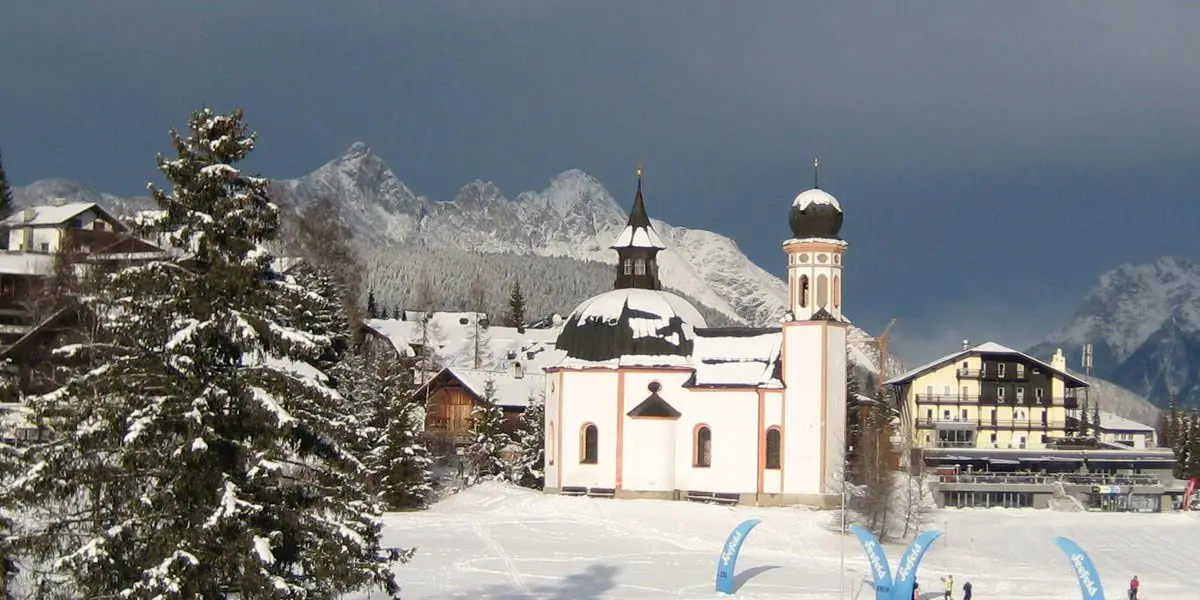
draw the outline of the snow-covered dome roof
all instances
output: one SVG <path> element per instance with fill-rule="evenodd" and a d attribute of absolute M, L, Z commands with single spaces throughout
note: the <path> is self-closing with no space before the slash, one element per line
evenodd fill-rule
<path fill-rule="evenodd" d="M 571 313 L 556 342 L 556 349 L 565 351 L 568 359 L 596 362 L 610 361 L 624 357 L 691 356 L 695 328 L 707 327 L 703 317 L 689 302 L 671 292 L 633 288 L 626 288 L 609 291 L 584 301 Z"/>
<path fill-rule="evenodd" d="M 840 204 L 834 196 L 817 187 L 803 192 L 795 198 L 789 214 L 789 221 L 794 237 L 799 239 L 808 238 L 838 238 L 844 217 Z"/>

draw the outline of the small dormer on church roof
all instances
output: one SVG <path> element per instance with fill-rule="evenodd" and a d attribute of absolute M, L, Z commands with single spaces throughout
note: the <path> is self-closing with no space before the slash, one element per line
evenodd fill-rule
<path fill-rule="evenodd" d="M 637 189 L 627 225 L 617 237 L 610 247 L 617 250 L 628 248 L 639 248 L 661 250 L 667 248 L 654 230 L 645 208 L 642 191 L 642 171 L 640 166 L 637 171 Z"/>

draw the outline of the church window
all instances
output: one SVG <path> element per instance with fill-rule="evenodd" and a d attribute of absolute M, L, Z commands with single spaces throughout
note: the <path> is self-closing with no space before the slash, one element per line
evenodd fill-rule
<path fill-rule="evenodd" d="M 817 305 L 823 309 L 829 303 L 829 281 L 827 275 L 822 274 L 817 277 Z"/>
<path fill-rule="evenodd" d="M 635 275 L 646 275 L 646 265 L 644 259 L 639 258 L 635 260 Z"/>
<path fill-rule="evenodd" d="M 548 425 L 548 431 L 545 446 L 546 461 L 548 465 L 554 465 L 555 456 L 554 451 L 556 442 L 555 437 L 555 430 L 554 423 L 550 422 Z"/>
<path fill-rule="evenodd" d="M 776 470 L 781 469 L 782 461 L 781 450 L 782 452 L 782 437 L 781 430 L 777 427 L 773 427 L 767 430 L 765 443 L 766 449 L 765 464 L 765 468 Z"/>
<path fill-rule="evenodd" d="M 630 275 L 632 272 L 632 263 L 631 259 L 625 259 L 623 262 L 623 273 L 626 275 Z"/>
<path fill-rule="evenodd" d="M 841 292 L 841 282 L 839 276 L 834 276 L 833 281 L 833 304 L 834 308 L 840 308 Z"/>
<path fill-rule="evenodd" d="M 711 429 L 707 426 L 701 425 L 696 428 L 695 437 L 694 466 L 699 467 L 710 467 L 712 459 L 712 438 Z"/>
<path fill-rule="evenodd" d="M 581 447 L 580 460 L 581 464 L 598 464 L 598 428 L 593 424 L 586 424 L 581 433 Z"/>
<path fill-rule="evenodd" d="M 809 288 L 809 279 L 807 275 L 800 275 L 799 292 L 799 305 L 802 309 L 808 306 Z"/>

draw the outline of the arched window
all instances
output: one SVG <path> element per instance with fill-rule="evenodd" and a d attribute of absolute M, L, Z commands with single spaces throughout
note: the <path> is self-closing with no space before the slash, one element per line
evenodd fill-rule
<path fill-rule="evenodd" d="M 710 467 L 712 459 L 712 436 L 710 428 L 705 425 L 698 425 L 695 430 L 694 437 L 694 466 L 699 467 Z"/>
<path fill-rule="evenodd" d="M 632 263 L 631 259 L 625 259 L 623 262 L 623 271 L 625 275 L 630 275 L 632 272 Z"/>
<path fill-rule="evenodd" d="M 803 308 L 808 306 L 809 294 L 809 279 L 807 275 L 800 275 L 799 292 L 799 306 Z"/>
<path fill-rule="evenodd" d="M 817 304 L 820 308 L 824 308 L 829 303 L 829 280 L 827 276 L 822 274 L 817 277 Z"/>
<path fill-rule="evenodd" d="M 840 308 L 841 293 L 840 276 L 835 275 L 833 279 L 833 304 L 834 308 Z"/>
<path fill-rule="evenodd" d="M 646 265 L 644 259 L 639 258 L 635 260 L 635 266 L 634 275 L 646 275 Z"/>
<path fill-rule="evenodd" d="M 554 456 L 555 444 L 555 427 L 553 422 L 548 422 L 547 437 L 545 443 L 545 451 L 546 461 L 548 465 L 554 465 L 555 455 Z"/>
<path fill-rule="evenodd" d="M 781 469 L 782 460 L 782 437 L 781 430 L 777 427 L 773 427 L 767 430 L 765 443 L 766 447 L 766 457 L 765 468 L 774 470 Z"/>
<path fill-rule="evenodd" d="M 581 464 L 598 464 L 598 428 L 593 424 L 587 424 L 582 428 L 581 435 L 581 445 L 580 460 Z"/>

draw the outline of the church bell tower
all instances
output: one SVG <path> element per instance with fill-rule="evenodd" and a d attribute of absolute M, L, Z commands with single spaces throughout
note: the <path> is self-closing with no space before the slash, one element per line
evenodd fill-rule
<path fill-rule="evenodd" d="M 666 247 L 654 230 L 651 224 L 645 208 L 642 190 L 642 167 L 637 168 L 637 189 L 627 225 L 617 237 L 610 247 L 616 250 L 619 258 L 614 289 L 625 289 L 632 288 L 652 290 L 660 290 L 662 286 L 658 275 L 657 254 Z"/>

